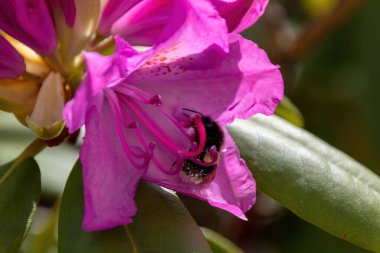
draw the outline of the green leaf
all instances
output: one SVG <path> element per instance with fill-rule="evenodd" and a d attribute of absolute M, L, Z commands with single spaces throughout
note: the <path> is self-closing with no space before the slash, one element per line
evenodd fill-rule
<path fill-rule="evenodd" d="M 86 232 L 82 231 L 81 226 L 83 215 L 83 205 L 84 199 L 83 194 L 82 171 L 80 163 L 78 161 L 70 175 L 64 191 L 61 206 L 58 231 L 59 231 L 59 240 L 58 244 L 60 253 L 75 253 L 92 252 L 101 253 L 106 252 L 119 253 L 131 252 L 148 253 L 153 252 L 158 253 L 179 252 L 184 253 L 189 252 L 211 252 L 209 247 L 199 228 L 178 198 L 173 194 L 159 187 L 146 183 L 141 183 L 136 194 L 136 201 L 139 209 L 133 223 L 127 226 L 123 226 L 112 229 L 95 232 Z"/>
<path fill-rule="evenodd" d="M 28 249 L 27 253 L 48 253 L 54 251 L 56 252 L 57 245 L 56 232 L 59 214 L 60 199 L 58 199 L 55 204 L 51 213 L 50 216 L 44 217 L 46 219 L 41 222 L 45 224 L 45 225 L 40 233 L 36 234 L 30 234 L 30 239 L 29 243 L 25 249 Z"/>
<path fill-rule="evenodd" d="M 241 249 L 232 242 L 223 236 L 216 232 L 207 228 L 203 227 L 201 229 L 209 244 L 211 248 L 213 253 L 245 253 Z"/>
<path fill-rule="evenodd" d="M 17 252 L 23 240 L 29 231 L 39 199 L 41 189 L 40 172 L 37 164 L 33 158 L 27 158 L 15 167 L 12 167 L 12 163 L 9 163 L 0 167 L 0 249 L 0 253 L 12 253 Z"/>
<path fill-rule="evenodd" d="M 304 127 L 304 119 L 300 111 L 299 110 L 292 102 L 288 97 L 284 96 L 283 100 L 282 101 L 277 107 L 275 113 L 277 115 L 295 125 L 299 127 Z"/>
<path fill-rule="evenodd" d="M 380 179 L 372 172 L 346 155 L 309 133 L 290 124 L 276 116 L 266 117 L 258 115 L 249 120 L 243 121 L 238 121 L 229 127 L 230 132 L 240 149 L 241 153 L 251 168 L 259 189 L 278 201 L 299 216 L 332 234 L 365 248 L 375 251 L 380 253 Z"/>

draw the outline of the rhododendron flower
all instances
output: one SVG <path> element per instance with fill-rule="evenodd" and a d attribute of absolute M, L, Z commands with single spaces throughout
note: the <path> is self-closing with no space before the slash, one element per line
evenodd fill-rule
<path fill-rule="evenodd" d="M 136 51 L 120 38 L 116 38 L 116 50 L 113 56 L 103 56 L 96 53 L 85 53 L 87 75 L 71 101 L 66 105 L 64 114 L 70 132 L 74 132 L 85 123 L 86 132 L 80 154 L 83 167 L 83 174 L 85 197 L 85 213 L 83 223 L 83 230 L 99 230 L 130 223 L 137 210 L 134 200 L 135 192 L 139 181 L 143 179 L 196 198 L 206 201 L 212 205 L 226 210 L 242 219 L 246 219 L 244 213 L 255 203 L 255 182 L 245 164 L 240 158 L 238 150 L 224 126 L 237 118 L 247 118 L 257 113 L 271 114 L 283 96 L 283 83 L 278 67 L 271 64 L 265 53 L 254 44 L 235 34 L 227 35 L 227 26 L 210 5 L 205 4 L 199 9 L 187 4 L 187 12 L 177 14 L 182 16 L 183 24 L 169 39 L 142 53 Z M 208 137 L 201 115 L 206 115 L 219 125 L 224 134 L 224 142 L 220 150 L 211 147 L 205 151 L 205 143 Z M 196 180 L 184 172 L 184 163 L 189 161 L 198 166 L 216 166 L 215 177 L 203 183 Z M 209 159 L 198 159 L 203 151 L 209 155 Z"/>
<path fill-rule="evenodd" d="M 278 68 L 270 63 L 265 53 L 252 43 L 235 34 L 255 22 L 265 8 L 267 1 L 251 0 L 184 0 L 108 1 L 102 10 L 101 1 L 85 0 L 60 0 L 40 1 L 4 0 L 0 6 L 0 44 L 3 57 L 0 66 L 0 78 L 8 78 L 0 80 L 0 109 L 14 113 L 22 123 L 29 126 L 39 138 L 50 139 L 58 136 L 63 128 L 61 111 L 71 91 L 77 91 L 73 100 L 66 105 L 64 114 L 67 126 L 71 133 L 86 124 L 86 136 L 80 153 L 84 169 L 85 201 L 85 213 L 83 228 L 87 230 L 103 229 L 130 223 L 137 210 L 133 199 L 139 180 L 144 179 L 187 195 L 196 197 L 245 219 L 245 213 L 255 202 L 255 181 L 239 156 L 239 152 L 224 127 L 236 118 L 247 118 L 257 113 L 271 114 L 282 97 L 283 84 Z M 117 39 L 115 55 L 106 57 L 93 52 L 81 53 L 83 49 L 103 52 L 106 48 L 102 43 L 97 29 L 104 35 L 119 34 L 130 43 Z M 154 46 L 144 52 L 138 53 L 129 44 Z M 209 123 L 213 124 L 219 135 L 218 140 L 212 140 Z M 87 73 L 81 85 L 77 88 L 84 72 L 83 57 L 85 58 Z"/>

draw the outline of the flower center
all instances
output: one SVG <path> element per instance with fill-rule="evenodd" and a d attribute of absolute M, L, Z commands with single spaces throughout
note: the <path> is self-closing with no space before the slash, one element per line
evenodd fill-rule
<path fill-rule="evenodd" d="M 165 110 L 160 95 L 152 95 L 132 85 L 122 83 L 111 89 L 107 89 L 105 94 L 110 102 L 117 131 L 121 141 L 125 154 L 132 165 L 138 169 L 147 168 L 151 160 L 156 167 L 164 173 L 170 175 L 174 175 L 182 171 L 191 163 L 192 166 L 197 168 L 216 167 L 219 160 L 219 150 L 220 146 L 216 147 L 209 143 L 206 126 L 204 120 L 206 118 L 199 113 L 189 116 L 184 111 L 183 115 L 187 117 L 183 123 Z M 172 166 L 163 165 L 163 161 L 156 156 L 153 151 L 159 145 L 176 158 L 172 163 Z M 131 139 L 130 130 L 133 134 L 135 140 L 131 146 Z"/>

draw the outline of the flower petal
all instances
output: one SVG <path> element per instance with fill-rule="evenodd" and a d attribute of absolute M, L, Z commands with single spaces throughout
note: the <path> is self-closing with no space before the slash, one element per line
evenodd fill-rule
<path fill-rule="evenodd" d="M 131 216 L 134 216 L 137 210 L 134 200 L 135 193 L 140 179 L 145 173 L 145 169 L 136 169 L 129 163 L 121 145 L 114 122 L 112 109 L 110 103 L 99 93 L 96 105 L 90 108 L 86 116 L 86 133 L 80 153 L 80 157 L 83 167 L 83 172 L 85 203 L 85 212 L 82 227 L 84 230 L 89 231 L 111 228 L 120 225 L 124 225 L 132 222 Z"/>
<path fill-rule="evenodd" d="M 108 3 L 103 13 L 102 20 L 100 26 L 101 31 L 106 34 L 118 34 L 132 44 L 141 45 L 151 45 L 163 43 L 173 46 L 181 47 L 178 43 L 186 42 L 188 46 L 182 46 L 191 49 L 193 53 L 198 53 L 213 44 L 221 46 L 223 50 L 228 50 L 227 41 L 227 28 L 224 21 L 215 10 L 210 2 L 205 0 L 189 1 L 191 0 L 166 0 L 162 1 L 152 0 L 146 0 L 138 2 L 134 1 L 124 1 L 117 3 L 111 0 Z M 197 38 L 197 43 L 193 43 L 193 38 Z"/>
<path fill-rule="evenodd" d="M 165 54 L 166 48 L 160 51 L 142 67 L 125 80 L 152 94 L 160 94 L 168 107 L 174 110 L 185 108 L 198 111 L 224 125 L 232 122 L 234 118 L 248 118 L 254 114 L 259 113 L 268 115 L 273 113 L 277 105 L 281 101 L 283 94 L 283 81 L 278 66 L 271 64 L 265 52 L 252 42 L 244 39 L 240 35 L 230 34 L 230 52 L 225 58 L 218 51 L 210 50 L 197 55 L 184 56 L 180 53 L 178 57 L 173 50 Z M 177 57 L 174 61 L 169 59 Z"/>
<path fill-rule="evenodd" d="M 228 52 L 228 45 L 227 28 L 224 20 L 219 15 L 212 5 L 212 4 L 207 1 L 203 0 L 192 1 L 188 0 L 176 0 L 173 2 L 172 13 L 168 21 L 168 24 L 161 33 L 156 42 L 158 44 L 157 48 L 177 48 L 177 53 L 181 52 L 182 56 L 201 53 L 211 47 L 217 47 L 223 51 Z M 194 44 L 194 38 L 198 39 Z"/>
<path fill-rule="evenodd" d="M 11 36 L 25 44 L 41 54 L 48 55 L 56 48 L 57 42 L 54 26 L 46 1 L 42 0 L 2 0 L 0 7 L 0 28 L 5 32 Z"/>
<path fill-rule="evenodd" d="M 251 173 L 247 167 L 245 161 L 240 158 L 239 150 L 225 129 L 224 130 L 226 151 L 222 155 L 218 171 L 214 180 L 210 185 L 205 194 L 201 192 L 200 198 L 206 198 L 211 205 L 224 209 L 242 219 L 246 219 L 244 213 L 252 207 L 256 200 L 256 184 Z"/>
<path fill-rule="evenodd" d="M 139 2 L 141 2 L 141 0 L 108 0 L 105 5 L 102 12 L 99 26 L 99 30 L 102 34 L 106 35 L 110 35 L 112 26 L 117 20 L 135 5 Z"/>
<path fill-rule="evenodd" d="M 107 87 L 114 85 L 124 77 L 131 71 L 135 70 L 138 66 L 144 62 L 144 57 L 148 57 L 150 55 L 139 54 L 126 42 L 119 38 L 116 38 L 116 50 L 114 56 L 104 56 L 97 53 L 84 53 L 84 57 L 86 61 L 86 65 L 87 73 L 76 93 L 74 98 L 65 105 L 64 115 L 69 132 L 73 132 L 78 129 L 83 125 L 85 117 L 85 113 L 98 93 Z"/>
<path fill-rule="evenodd" d="M 217 168 L 215 179 L 210 183 L 197 185 L 186 183 L 182 180 L 180 175 L 172 176 L 165 175 L 153 166 L 150 167 L 144 178 L 145 179 L 167 188 L 205 201 L 216 207 L 221 208 L 233 214 L 242 219 L 246 219 L 244 212 L 248 211 L 255 202 L 256 196 L 256 185 L 251 173 L 246 166 L 245 162 L 240 157 L 238 149 L 225 129 L 224 128 L 225 140 L 225 151 L 222 151 L 220 163 Z M 158 159 L 166 160 L 165 156 Z"/>
<path fill-rule="evenodd" d="M 160 35 L 168 23 L 171 15 L 173 15 L 173 5 L 175 1 L 171 0 L 163 0 L 159 1 L 155 0 L 144 0 L 137 3 L 112 24 L 111 33 L 120 35 L 122 37 L 127 39 L 131 44 L 147 46 L 155 44 Z"/>
<path fill-rule="evenodd" d="M 220 14 L 227 21 L 227 25 L 229 29 L 229 32 L 239 33 L 253 24 L 260 18 L 264 11 L 269 1 L 269 0 L 216 0 L 211 0 Z"/>
<path fill-rule="evenodd" d="M 14 47 L 12 47 L 10 43 L 0 35 L 0 53 L 1 57 L 0 64 L 0 79 L 7 78 L 15 79 L 21 75 L 25 72 L 25 64 L 23 58 L 17 51 Z"/>

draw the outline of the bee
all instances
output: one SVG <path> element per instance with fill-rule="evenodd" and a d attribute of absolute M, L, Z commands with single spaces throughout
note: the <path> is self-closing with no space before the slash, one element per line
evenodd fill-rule
<path fill-rule="evenodd" d="M 216 173 L 216 169 L 218 165 L 220 158 L 220 152 L 224 143 L 224 135 L 223 131 L 219 125 L 209 117 L 202 114 L 198 112 L 188 109 L 182 108 L 184 110 L 196 113 L 200 115 L 201 119 L 206 131 L 206 140 L 204 148 L 202 152 L 192 160 L 188 159 L 184 159 L 181 171 L 182 179 L 186 182 L 196 184 L 210 183 L 215 177 Z M 199 138 L 197 133 L 195 139 L 196 143 L 199 143 Z M 196 127 L 194 123 L 192 123 L 192 127 L 196 130 Z M 215 160 L 215 155 L 218 157 Z"/>

